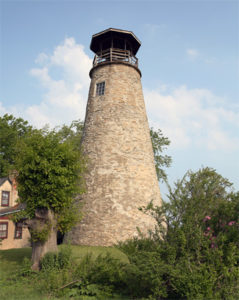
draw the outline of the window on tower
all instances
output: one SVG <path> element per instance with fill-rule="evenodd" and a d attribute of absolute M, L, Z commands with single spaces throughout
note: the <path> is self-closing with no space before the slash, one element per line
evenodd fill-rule
<path fill-rule="evenodd" d="M 97 96 L 104 95 L 105 89 L 105 82 L 99 82 L 101 83 L 97 83 L 96 86 L 96 94 Z"/>

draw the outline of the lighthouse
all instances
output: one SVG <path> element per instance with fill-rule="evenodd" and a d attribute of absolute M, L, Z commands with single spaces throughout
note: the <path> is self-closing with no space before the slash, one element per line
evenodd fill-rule
<path fill-rule="evenodd" d="M 141 82 L 141 73 L 136 55 L 141 43 L 132 31 L 110 28 L 92 36 L 90 48 L 95 54 L 92 68 L 89 75 L 91 79 L 82 140 L 82 147 L 87 160 L 87 171 L 85 175 L 86 192 L 83 196 L 83 219 L 68 235 L 72 244 L 109 246 L 128 239 L 138 235 L 139 231 L 145 234 L 155 226 L 155 220 L 150 216 L 143 213 L 139 208 L 146 206 L 151 200 L 156 206 L 161 204 L 160 193 L 155 169 L 153 153 Z"/>

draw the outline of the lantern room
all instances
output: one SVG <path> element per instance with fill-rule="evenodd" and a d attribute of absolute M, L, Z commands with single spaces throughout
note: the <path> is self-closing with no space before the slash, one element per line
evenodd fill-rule
<path fill-rule="evenodd" d="M 133 32 L 119 29 L 110 28 L 108 29 L 93 35 L 91 40 L 90 49 L 96 54 L 93 62 L 93 66 L 105 63 L 119 62 L 134 65 L 136 68 L 138 65 L 138 60 L 135 56 L 138 50 L 141 45 L 141 43 L 137 37 L 135 36 Z"/>

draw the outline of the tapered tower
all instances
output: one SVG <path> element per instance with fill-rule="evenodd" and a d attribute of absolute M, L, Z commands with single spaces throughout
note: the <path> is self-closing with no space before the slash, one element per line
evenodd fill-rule
<path fill-rule="evenodd" d="M 155 223 L 154 219 L 140 211 L 139 207 L 145 206 L 152 200 L 157 206 L 161 203 L 158 183 L 154 164 L 153 153 L 141 84 L 141 73 L 138 67 L 138 60 L 135 56 L 141 44 L 137 37 L 129 31 L 110 28 L 97 34 L 93 35 L 90 48 L 95 54 L 90 76 L 91 80 L 82 143 L 83 148 L 88 160 L 88 171 L 86 175 L 86 182 L 87 192 L 83 195 L 84 207 L 84 217 L 81 223 L 75 227 L 69 235 L 73 244 L 92 245 L 111 245 L 119 241 L 125 240 L 138 234 L 137 227 L 145 233 L 150 229 L 154 228 Z"/>

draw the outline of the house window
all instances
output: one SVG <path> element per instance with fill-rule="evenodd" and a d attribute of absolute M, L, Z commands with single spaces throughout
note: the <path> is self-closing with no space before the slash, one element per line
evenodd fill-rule
<path fill-rule="evenodd" d="M 6 222 L 0 222 L 0 239 L 3 239 L 8 237 L 8 223 Z"/>
<path fill-rule="evenodd" d="M 2 191 L 1 206 L 9 206 L 10 194 L 10 192 L 8 191 Z"/>
<path fill-rule="evenodd" d="M 14 235 L 15 239 L 22 239 L 22 226 L 20 224 L 16 223 L 15 228 L 15 237 Z"/>
<path fill-rule="evenodd" d="M 96 94 L 97 96 L 104 95 L 105 89 L 105 82 L 100 82 L 102 83 L 97 83 L 96 86 Z"/>

